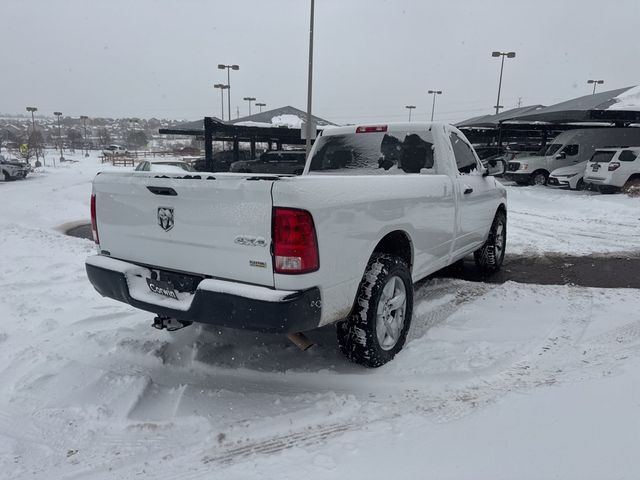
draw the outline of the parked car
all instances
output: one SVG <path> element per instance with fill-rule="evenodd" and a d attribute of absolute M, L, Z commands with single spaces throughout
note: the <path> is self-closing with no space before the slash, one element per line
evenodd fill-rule
<path fill-rule="evenodd" d="M 103 149 L 103 155 L 123 155 L 128 153 L 128 150 L 124 147 L 119 145 L 113 144 L 108 146 Z"/>
<path fill-rule="evenodd" d="M 538 155 L 520 157 L 508 163 L 505 178 L 520 184 L 545 185 L 551 172 L 559 168 L 574 165 L 589 160 L 597 148 L 631 145 L 640 145 L 640 128 L 627 127 L 625 128 L 598 128 L 570 130 L 560 134 Z"/>
<path fill-rule="evenodd" d="M 336 322 L 339 348 L 349 359 L 372 368 L 391 360 L 405 343 L 412 316 L 414 283 L 472 253 L 479 268 L 490 273 L 499 269 L 505 256 L 507 218 L 506 190 L 482 166 L 470 143 L 458 129 L 444 124 L 414 123 L 326 128 L 316 141 L 302 175 L 220 173 L 208 178 L 155 177 L 107 171 L 95 176 L 91 198 L 92 228 L 99 253 L 86 259 L 87 276 L 100 294 L 156 314 L 155 327 L 172 329 L 195 322 L 271 332 L 299 333 Z"/>
<path fill-rule="evenodd" d="M 205 157 L 191 163 L 196 171 L 228 172 L 232 163 L 236 161 L 251 160 L 251 152 L 247 150 L 239 150 L 237 159 L 235 158 L 233 150 L 217 151 L 213 155 L 213 169 L 207 169 Z"/>
<path fill-rule="evenodd" d="M 475 151 L 481 161 L 491 158 L 500 157 L 507 153 L 507 147 L 503 146 L 474 146 Z"/>
<path fill-rule="evenodd" d="M 195 169 L 188 163 L 181 161 L 155 160 L 143 161 L 136 166 L 135 171 L 167 172 L 175 172 L 179 173 L 190 172 L 195 172 Z"/>
<path fill-rule="evenodd" d="M 585 184 L 583 179 L 587 162 L 585 161 L 570 166 L 559 168 L 553 171 L 549 176 L 547 186 L 566 187 L 572 190 L 581 190 L 585 189 Z"/>
<path fill-rule="evenodd" d="M 297 150 L 283 150 L 281 151 L 268 151 L 264 153 L 256 160 L 245 160 L 232 163 L 230 168 L 230 172 L 257 173 L 293 174 L 298 175 L 303 172 L 306 161 L 306 152 Z"/>
<path fill-rule="evenodd" d="M 20 179 L 24 179 L 32 169 L 28 162 L 12 159 L 7 159 L 4 155 L 0 155 L 0 174 L 3 180 L 7 181 Z"/>
<path fill-rule="evenodd" d="M 629 148 L 607 149 L 598 149 L 587 164 L 585 172 L 585 183 L 596 186 L 601 193 L 613 193 L 621 190 L 626 193 L 635 195 L 640 194 L 640 147 L 627 147 Z"/>

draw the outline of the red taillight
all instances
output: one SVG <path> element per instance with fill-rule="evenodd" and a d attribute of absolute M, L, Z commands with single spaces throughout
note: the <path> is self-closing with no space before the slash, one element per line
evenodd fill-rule
<path fill-rule="evenodd" d="M 610 162 L 608 166 L 608 171 L 613 171 L 620 167 L 620 163 L 618 162 Z"/>
<path fill-rule="evenodd" d="M 96 215 L 96 198 L 95 194 L 91 194 L 91 220 L 92 232 L 93 238 L 96 244 L 99 244 L 99 240 L 98 233 Z"/>
<path fill-rule="evenodd" d="M 291 274 L 299 274 L 312 272 L 319 269 L 319 255 L 315 229 L 313 219 L 310 212 L 303 210 L 275 207 L 273 213 L 273 241 L 274 269 L 276 273 Z"/>
<path fill-rule="evenodd" d="M 357 127 L 356 132 L 357 133 L 361 133 L 382 132 L 386 132 L 387 130 L 387 125 L 378 125 L 374 126 L 361 126 Z"/>

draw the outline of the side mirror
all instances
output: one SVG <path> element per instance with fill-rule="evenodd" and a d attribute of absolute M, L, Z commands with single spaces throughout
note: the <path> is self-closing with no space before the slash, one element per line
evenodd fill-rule
<path fill-rule="evenodd" d="M 565 159 L 566 157 L 566 153 L 564 152 L 560 152 L 562 153 L 557 154 L 555 158 L 558 159 Z"/>
<path fill-rule="evenodd" d="M 501 159 L 494 159 L 489 161 L 484 165 L 485 169 L 482 176 L 499 176 L 504 174 L 506 170 L 506 162 Z"/>

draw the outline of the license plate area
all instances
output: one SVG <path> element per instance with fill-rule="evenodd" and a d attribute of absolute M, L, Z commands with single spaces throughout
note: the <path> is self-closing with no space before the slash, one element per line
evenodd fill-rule
<path fill-rule="evenodd" d="M 161 280 L 146 278 L 146 281 L 150 291 L 159 295 L 177 300 L 178 300 L 177 292 L 171 283 Z"/>

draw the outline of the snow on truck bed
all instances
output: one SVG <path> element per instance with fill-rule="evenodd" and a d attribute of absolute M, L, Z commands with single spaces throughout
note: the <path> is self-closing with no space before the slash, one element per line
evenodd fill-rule
<path fill-rule="evenodd" d="M 633 290 L 507 284 L 493 285 L 444 279 L 422 282 L 417 288 L 414 320 L 407 345 L 392 363 L 373 371 L 347 363 L 337 351 L 332 327 L 311 332 L 317 346 L 303 354 L 280 336 L 197 326 L 172 333 L 150 329 L 151 315 L 98 296 L 85 277 L 83 258 L 95 250 L 91 242 L 62 235 L 53 227 L 87 218 L 91 176 L 102 167 L 91 157 L 78 163 L 36 174 L 24 182 L 0 183 L 5 214 L 0 219 L 0 294 L 0 386 L 0 478 L 299 478 L 302 472 L 308 479 L 377 477 L 446 478 L 638 478 L 640 470 L 636 459 L 640 412 L 640 296 Z M 531 188 L 509 188 L 510 251 L 537 253 L 548 251 L 578 253 L 638 250 L 638 199 Z"/>

